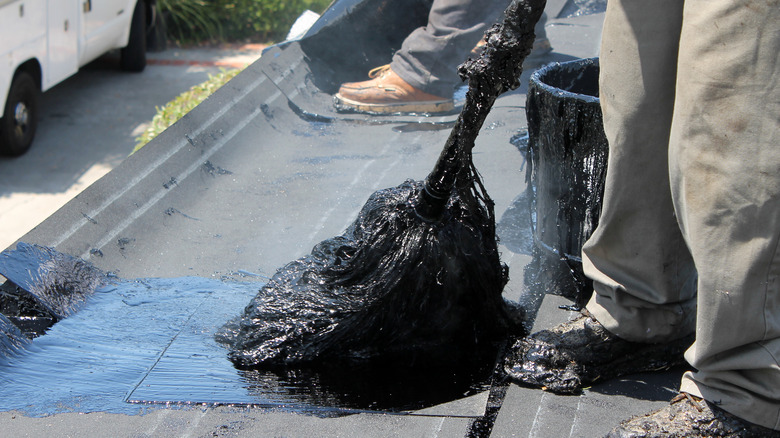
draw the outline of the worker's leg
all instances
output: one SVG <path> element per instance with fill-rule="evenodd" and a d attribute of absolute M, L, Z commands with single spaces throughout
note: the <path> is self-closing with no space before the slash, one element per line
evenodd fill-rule
<path fill-rule="evenodd" d="M 602 36 L 600 94 L 610 151 L 604 203 L 598 228 L 583 250 L 585 272 L 594 279 L 595 295 L 586 308 L 592 313 L 517 341 L 505 369 L 509 375 L 525 384 L 542 387 L 555 392 L 575 392 L 596 380 L 683 364 L 683 351 L 691 344 L 695 311 L 695 270 L 675 218 L 669 184 L 667 150 L 673 107 L 678 43 L 684 0 L 647 1 L 643 0 L 609 0 Z"/>
<path fill-rule="evenodd" d="M 697 371 L 684 376 L 681 390 L 697 395 L 739 417 L 763 426 L 780 430 L 780 212 L 780 70 L 777 60 L 780 49 L 780 9 L 776 1 L 760 0 L 687 0 L 681 38 L 675 114 L 671 132 L 670 167 L 674 200 L 683 232 L 699 272 L 696 341 L 685 357 Z"/>
<path fill-rule="evenodd" d="M 391 64 L 373 69 L 369 74 L 370 80 L 342 84 L 335 96 L 335 103 L 338 109 L 386 113 L 406 112 L 437 113 L 451 111 L 454 107 L 453 94 L 457 85 L 463 84 L 456 70 L 468 57 L 477 57 L 480 50 L 477 46 L 489 26 L 502 20 L 504 11 L 510 0 L 433 0 L 427 26 L 416 29 L 404 41 L 401 49 L 394 54 Z M 526 59 L 525 66 L 535 66 L 552 50 L 544 29 L 546 17 L 543 13 L 540 21 L 535 25 L 536 37 L 531 53 Z"/>
<path fill-rule="evenodd" d="M 625 339 L 640 342 L 662 342 L 692 334 L 695 315 L 695 270 L 675 218 L 669 186 L 667 149 L 673 109 L 678 44 L 684 1 L 611 0 L 607 5 L 600 58 L 600 97 L 609 149 L 609 156 L 603 207 L 598 227 L 583 249 L 584 272 L 594 280 L 595 294 L 586 307 L 609 331 Z"/>
<path fill-rule="evenodd" d="M 459 81 L 456 70 L 458 65 L 467 59 L 470 51 L 480 41 L 488 27 L 503 18 L 503 12 L 509 4 L 509 0 L 434 0 L 429 15 L 428 25 L 415 30 L 405 39 L 400 50 L 393 57 L 391 67 L 401 78 L 414 87 L 423 91 L 437 96 L 448 97 L 452 96 L 453 88 Z"/>

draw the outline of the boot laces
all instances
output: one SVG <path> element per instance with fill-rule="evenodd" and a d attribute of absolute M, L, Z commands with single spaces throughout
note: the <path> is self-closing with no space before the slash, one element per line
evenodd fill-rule
<path fill-rule="evenodd" d="M 383 75 L 390 71 L 390 64 L 386 64 L 381 66 L 371 69 L 368 74 L 369 78 L 373 79 L 375 78 Z"/>
<path fill-rule="evenodd" d="M 681 392 L 673 398 L 670 402 L 671 405 L 684 400 L 688 400 L 693 407 L 699 412 L 702 412 L 702 408 L 699 402 L 700 398 L 694 396 L 686 392 Z"/>

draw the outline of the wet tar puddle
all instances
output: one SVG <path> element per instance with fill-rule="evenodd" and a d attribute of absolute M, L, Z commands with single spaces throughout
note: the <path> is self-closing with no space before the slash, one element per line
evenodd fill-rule
<path fill-rule="evenodd" d="M 193 277 L 116 281 L 98 289 L 77 312 L 53 325 L 46 333 L 20 348 L 0 355 L 0 410 L 18 410 L 33 416 L 70 412 L 103 412 L 135 414 L 160 405 L 222 404 L 273 407 L 325 416 L 364 411 L 398 412 L 423 409 L 424 415 L 469 416 L 477 417 L 484 414 L 493 360 L 466 370 L 451 370 L 399 367 L 334 367 L 330 369 L 286 369 L 273 371 L 237 370 L 228 359 L 226 349 L 214 341 L 214 333 L 229 319 L 235 316 L 257 292 L 263 283 L 231 282 Z"/>

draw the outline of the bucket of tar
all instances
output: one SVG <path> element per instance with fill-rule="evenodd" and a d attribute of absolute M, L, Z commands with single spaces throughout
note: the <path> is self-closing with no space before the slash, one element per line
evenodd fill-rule
<path fill-rule="evenodd" d="M 543 284 L 548 292 L 563 295 L 575 301 L 575 307 L 582 307 L 592 294 L 592 283 L 583 275 L 581 253 L 582 246 L 596 228 L 601 210 L 607 164 L 608 151 L 598 94 L 598 58 L 590 58 L 549 64 L 538 70 L 531 76 L 526 106 L 529 134 L 529 148 L 531 168 L 528 179 L 533 188 L 532 211 L 535 215 L 534 226 L 534 260 L 526 271 L 527 284 Z"/>

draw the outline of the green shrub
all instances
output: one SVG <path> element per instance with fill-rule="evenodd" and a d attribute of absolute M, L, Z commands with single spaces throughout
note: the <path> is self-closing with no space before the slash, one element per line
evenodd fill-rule
<path fill-rule="evenodd" d="M 201 0 L 157 0 L 157 6 L 165 21 L 169 38 L 182 42 L 192 42 L 222 39 L 221 23 L 210 11 L 211 6 L 207 1 Z"/>
<path fill-rule="evenodd" d="M 163 106 L 162 108 L 156 107 L 157 111 L 149 126 L 141 135 L 136 138 L 136 145 L 132 153 L 134 153 L 186 114 L 241 71 L 241 69 L 223 70 L 219 74 L 213 75 L 210 74 L 208 80 L 191 88 Z"/>
<path fill-rule="evenodd" d="M 158 0 L 158 6 L 166 20 L 169 37 L 181 42 L 199 42 L 211 40 L 231 41 L 248 40 L 259 42 L 279 41 L 284 38 L 297 17 L 307 9 L 320 13 L 326 9 L 331 0 Z"/>
<path fill-rule="evenodd" d="M 209 0 L 212 7 L 224 29 L 225 36 L 231 39 L 250 39 L 263 42 L 272 41 L 278 41 L 284 38 L 297 17 L 307 9 L 320 13 L 329 5 L 330 0 Z"/>

